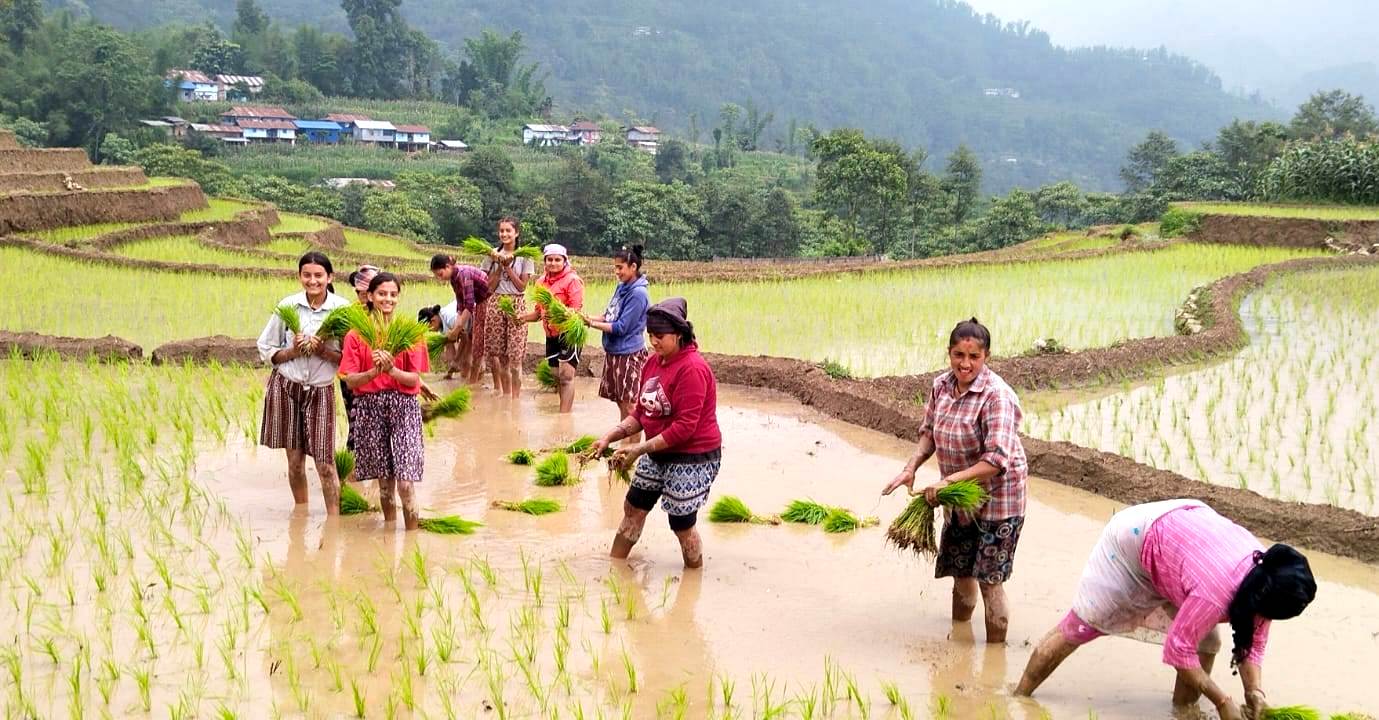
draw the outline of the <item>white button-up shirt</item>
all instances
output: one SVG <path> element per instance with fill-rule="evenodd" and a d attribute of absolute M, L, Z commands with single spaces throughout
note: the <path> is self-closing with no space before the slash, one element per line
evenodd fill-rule
<path fill-rule="evenodd" d="M 332 363 L 317 354 L 293 359 L 275 366 L 279 373 L 292 382 L 311 387 L 324 387 L 332 384 L 338 371 L 338 363 Z M 314 334 L 328 314 L 334 309 L 349 305 L 350 301 L 329 292 L 320 308 L 311 309 L 305 291 L 286 297 L 278 305 L 288 305 L 296 307 L 304 335 Z M 256 342 L 261 359 L 272 367 L 272 357 L 279 351 L 295 345 L 294 333 L 287 329 L 279 317 L 274 313 Z M 323 347 L 338 351 L 340 347 L 338 340 L 328 340 Z"/>

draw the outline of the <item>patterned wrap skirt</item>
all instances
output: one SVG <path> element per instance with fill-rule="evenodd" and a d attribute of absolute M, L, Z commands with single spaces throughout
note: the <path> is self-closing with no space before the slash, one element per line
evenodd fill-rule
<path fill-rule="evenodd" d="M 512 299 L 516 314 L 520 316 L 526 312 L 525 295 L 492 295 L 484 305 L 483 334 L 483 342 L 484 354 L 490 357 L 504 357 L 515 363 L 520 363 L 526 355 L 527 325 L 502 312 L 498 305 L 498 298 L 507 297 Z"/>
<path fill-rule="evenodd" d="M 412 482 L 421 482 L 424 465 L 421 408 L 416 396 L 394 391 L 355 394 L 352 425 L 356 458 L 355 478 L 361 481 L 384 478 Z"/>
<path fill-rule="evenodd" d="M 259 443 L 269 448 L 302 450 L 315 460 L 333 462 L 335 447 L 335 390 L 333 384 L 321 387 L 310 387 L 288 380 L 274 368 L 267 382 Z"/>
<path fill-rule="evenodd" d="M 642 370 L 650 352 L 644 348 L 634 353 L 606 355 L 598 393 L 599 397 L 618 403 L 634 404 L 640 392 L 640 382 Z"/>
<path fill-rule="evenodd" d="M 669 516 L 685 516 L 694 514 L 707 504 L 711 487 L 721 468 L 721 449 L 688 456 L 663 455 L 660 460 L 644 454 L 638 462 L 631 480 L 631 489 L 638 490 L 650 497 L 659 496 L 661 508 Z"/>
<path fill-rule="evenodd" d="M 946 518 L 936 561 L 935 577 L 972 577 L 985 584 L 1001 584 L 1009 579 L 1013 571 L 1013 560 L 1024 521 L 1023 515 L 997 520 L 985 520 L 950 512 Z"/>

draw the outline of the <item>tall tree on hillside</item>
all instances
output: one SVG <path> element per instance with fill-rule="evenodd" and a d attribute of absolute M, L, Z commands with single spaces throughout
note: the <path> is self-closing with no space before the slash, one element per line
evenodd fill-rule
<path fill-rule="evenodd" d="M 885 249 L 893 239 L 890 235 L 903 222 L 906 185 L 905 171 L 893 154 L 877 149 L 867 142 L 860 130 L 843 128 L 816 139 L 812 148 L 818 159 L 815 193 L 817 202 L 829 215 L 842 221 L 848 229 L 850 239 L 864 240 L 869 247 Z"/>
<path fill-rule="evenodd" d="M 1301 105 L 1288 126 L 1293 139 L 1311 140 L 1318 139 L 1336 139 L 1349 135 L 1362 138 L 1379 133 L 1379 125 L 1373 108 L 1360 96 L 1337 89 L 1329 91 L 1316 93 Z"/>
<path fill-rule="evenodd" d="M 478 149 L 471 153 L 460 171 L 461 175 L 470 179 L 480 190 L 484 215 L 488 225 L 495 223 L 499 218 L 512 210 L 516 195 L 515 178 L 515 170 L 512 162 L 506 153 L 494 146 L 487 146 Z"/>
<path fill-rule="evenodd" d="M 347 52 L 348 43 L 344 38 L 337 35 L 327 35 L 318 29 L 308 25 L 302 25 L 293 33 L 292 42 L 298 76 L 328 95 L 340 94 L 340 58 Z"/>
<path fill-rule="evenodd" d="M 84 146 L 94 150 L 107 133 L 134 125 L 139 118 L 166 112 L 167 99 L 160 79 L 148 72 L 150 58 L 146 50 L 130 37 L 112 28 L 93 24 L 83 24 L 71 28 L 62 39 L 54 61 L 52 81 L 41 99 L 49 119 L 61 118 L 64 131 L 52 138 L 56 143 Z"/>
<path fill-rule="evenodd" d="M 31 36 L 41 27 L 43 16 L 42 0 L 7 0 L 0 3 L 0 31 L 11 48 L 16 52 L 22 52 Z"/>
<path fill-rule="evenodd" d="M 268 30 L 270 23 L 269 18 L 259 5 L 256 0 L 237 0 L 236 7 L 236 19 L 233 26 L 233 32 L 236 37 L 253 37 L 261 34 Z"/>
<path fill-rule="evenodd" d="M 945 165 L 942 187 L 951 198 L 951 221 L 955 224 L 961 224 L 971 217 L 980 197 L 982 174 L 980 163 L 975 154 L 963 143 L 949 157 Z"/>
<path fill-rule="evenodd" d="M 1272 161 L 1282 153 L 1288 138 L 1288 129 L 1275 122 L 1258 122 L 1236 120 L 1219 131 L 1214 147 L 1227 167 L 1237 176 L 1240 186 L 1248 193 L 1255 193 L 1259 178 Z"/>
<path fill-rule="evenodd" d="M 191 61 L 192 68 L 211 75 L 226 73 L 237 74 L 243 70 L 244 54 L 242 46 L 221 36 L 218 30 L 208 24 L 200 42 L 193 50 Z"/>
<path fill-rule="evenodd" d="M 1168 161 L 1179 154 L 1178 146 L 1175 141 L 1162 131 L 1155 130 L 1150 132 L 1144 140 L 1129 151 L 1126 163 L 1119 172 L 1128 194 L 1134 194 L 1150 187 L 1161 170 L 1167 165 Z"/>
<path fill-rule="evenodd" d="M 400 81 L 401 70 L 411 66 L 415 40 L 400 11 L 401 0 L 342 0 L 341 4 L 356 39 L 351 49 L 347 73 L 351 92 L 359 96 L 385 99 L 402 97 L 407 94 L 404 83 Z"/>
<path fill-rule="evenodd" d="M 543 112 L 549 109 L 551 102 L 537 63 L 522 64 L 521 59 L 526 49 L 520 31 L 505 37 L 486 29 L 479 36 L 466 39 L 462 57 L 454 77 L 450 79 L 448 93 L 460 104 L 477 109 L 490 117 L 517 117 Z"/>

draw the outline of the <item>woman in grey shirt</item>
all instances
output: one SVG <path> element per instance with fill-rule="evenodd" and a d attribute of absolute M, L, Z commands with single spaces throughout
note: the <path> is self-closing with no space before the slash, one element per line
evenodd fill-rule
<path fill-rule="evenodd" d="M 477 323 L 473 333 L 476 348 L 482 347 L 493 375 L 495 390 L 513 398 L 519 397 L 522 362 L 526 351 L 527 329 L 525 324 L 515 319 L 525 313 L 525 288 L 536 272 L 532 260 L 513 256 L 520 239 L 520 220 L 510 216 L 499 220 L 497 231 L 500 248 L 480 265 L 480 269 L 488 274 L 490 289 L 493 293 L 484 305 L 484 312 L 476 314 Z M 515 310 L 513 315 L 506 314 L 499 308 L 499 300 L 504 297 L 510 298 Z M 475 380 L 479 371 L 475 370 Z"/>

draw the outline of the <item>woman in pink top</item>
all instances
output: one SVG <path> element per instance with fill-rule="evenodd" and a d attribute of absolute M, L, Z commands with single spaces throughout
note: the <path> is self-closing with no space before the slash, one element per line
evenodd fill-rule
<path fill-rule="evenodd" d="M 556 376 L 560 413 L 572 413 L 574 394 L 574 379 L 582 348 L 568 346 L 559 336 L 559 331 L 545 317 L 544 307 L 534 304 L 531 311 L 518 317 L 520 321 L 531 322 L 542 320 L 545 333 L 545 357 Z M 568 252 L 563 245 L 549 244 L 543 248 L 545 274 L 536 280 L 538 284 L 548 289 L 554 297 L 572 311 L 579 311 L 583 308 L 584 286 L 582 280 L 570 264 Z"/>
<path fill-rule="evenodd" d="M 1051 630 L 1032 654 L 1015 694 L 1028 696 L 1079 646 L 1105 634 L 1127 634 L 1164 643 L 1163 662 L 1178 669 L 1173 698 L 1175 705 L 1194 705 L 1202 694 L 1212 701 L 1223 720 L 1242 718 L 1240 707 L 1209 676 L 1220 642 L 1215 625 L 1229 620 L 1233 635 L 1232 666 L 1238 666 L 1247 705 L 1246 714 L 1253 719 L 1265 708 L 1260 669 L 1271 621 L 1298 616 L 1315 597 L 1316 586 L 1306 558 L 1288 545 L 1276 544 L 1266 552 L 1252 534 L 1197 500 L 1169 500 L 1128 507 L 1116 514 L 1106 526 L 1085 567 L 1071 609 L 1057 627 Z"/>

